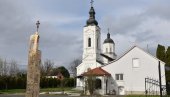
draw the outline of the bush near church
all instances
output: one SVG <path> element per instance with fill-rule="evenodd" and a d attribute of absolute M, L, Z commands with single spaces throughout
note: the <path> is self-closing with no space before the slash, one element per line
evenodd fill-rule
<path fill-rule="evenodd" d="M 26 87 L 26 76 L 18 77 L 4 76 L 0 76 L 0 90 L 9 89 L 25 89 Z M 56 88 L 61 87 L 61 80 L 53 78 L 49 78 L 41 77 L 40 82 L 40 87 L 43 88 Z M 74 87 L 74 82 L 75 84 L 74 80 L 75 82 L 74 78 L 65 78 L 64 80 L 63 78 L 64 86 L 65 87 Z"/>

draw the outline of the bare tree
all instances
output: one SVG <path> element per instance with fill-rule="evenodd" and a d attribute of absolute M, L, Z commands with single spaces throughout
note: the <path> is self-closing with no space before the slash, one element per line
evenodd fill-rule
<path fill-rule="evenodd" d="M 8 76 L 8 75 L 12 76 L 16 76 L 19 71 L 19 68 L 17 62 L 14 60 L 10 61 L 12 62 L 7 62 L 7 61 L 0 58 L 0 75 L 3 76 Z"/>
<path fill-rule="evenodd" d="M 46 60 L 45 60 L 43 64 L 41 66 L 41 75 L 44 76 L 50 75 L 51 72 L 53 68 L 54 64 L 55 63 L 48 59 Z"/>
<path fill-rule="evenodd" d="M 12 76 L 17 76 L 17 75 L 19 72 L 18 63 L 14 60 L 12 60 L 9 64 L 10 68 L 9 69 L 9 74 Z"/>
<path fill-rule="evenodd" d="M 9 66 L 6 60 L 4 60 L 3 63 L 3 74 L 1 74 L 6 76 L 9 75 Z"/>
<path fill-rule="evenodd" d="M 69 68 L 71 72 L 72 72 L 75 77 L 76 75 L 76 67 L 82 63 L 82 60 L 77 58 L 78 59 L 73 60 L 70 64 L 70 67 Z"/>
<path fill-rule="evenodd" d="M 2 77 L 3 73 L 3 61 L 0 57 L 0 74 Z"/>

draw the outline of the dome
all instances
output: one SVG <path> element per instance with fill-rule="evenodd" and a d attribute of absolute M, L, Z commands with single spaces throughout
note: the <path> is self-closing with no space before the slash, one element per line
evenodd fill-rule
<path fill-rule="evenodd" d="M 86 24 L 89 25 L 96 25 L 97 27 L 98 23 L 95 19 L 88 19 Z"/>
<path fill-rule="evenodd" d="M 86 23 L 87 27 L 89 25 L 94 25 L 98 26 L 98 23 L 95 19 L 95 11 L 93 7 L 92 6 L 89 12 L 89 16 L 90 14 L 89 18 Z"/>
<path fill-rule="evenodd" d="M 104 40 L 104 43 L 113 43 L 114 45 L 114 41 L 110 38 L 110 33 L 107 34 L 107 39 Z"/>

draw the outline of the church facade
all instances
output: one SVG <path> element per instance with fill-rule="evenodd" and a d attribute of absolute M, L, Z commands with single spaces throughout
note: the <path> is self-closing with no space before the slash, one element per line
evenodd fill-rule
<path fill-rule="evenodd" d="M 95 11 L 92 5 L 89 12 L 89 18 L 86 23 L 83 30 L 83 48 L 82 63 L 76 67 L 77 71 L 77 80 L 76 84 L 77 88 L 85 90 L 87 83 L 86 85 L 87 76 L 91 75 L 95 76 L 95 78 L 99 80 L 100 84 L 94 92 L 98 93 L 102 95 L 111 94 L 121 95 L 132 94 L 144 94 L 145 92 L 145 78 L 147 77 L 151 77 L 157 79 L 159 79 L 158 72 L 158 62 L 160 61 L 161 65 L 162 84 L 165 85 L 165 63 L 161 61 L 150 54 L 146 52 L 140 48 L 136 46 L 133 47 L 125 53 L 125 54 L 118 58 L 115 52 L 115 45 L 114 41 L 110 38 L 110 34 L 108 31 L 107 37 L 104 41 L 101 47 L 101 32 L 98 23 L 95 18 Z"/>

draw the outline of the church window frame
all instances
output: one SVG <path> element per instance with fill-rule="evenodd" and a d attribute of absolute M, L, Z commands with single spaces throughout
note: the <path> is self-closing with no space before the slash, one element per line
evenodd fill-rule
<path fill-rule="evenodd" d="M 88 47 L 91 47 L 91 38 L 89 36 L 88 41 Z"/>

